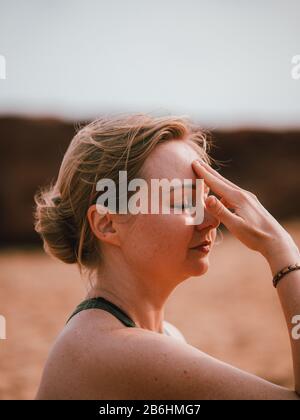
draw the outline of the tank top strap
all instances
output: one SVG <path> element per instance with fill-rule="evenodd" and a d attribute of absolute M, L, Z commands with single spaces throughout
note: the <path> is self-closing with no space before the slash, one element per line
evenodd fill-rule
<path fill-rule="evenodd" d="M 109 312 L 122 322 L 125 326 L 130 327 L 136 327 L 136 325 L 132 319 L 122 310 L 117 306 L 103 297 L 96 297 L 94 298 L 86 299 L 78 305 L 71 315 L 68 319 L 66 323 L 68 323 L 70 319 L 78 313 L 84 310 L 91 309 L 102 309 Z"/>

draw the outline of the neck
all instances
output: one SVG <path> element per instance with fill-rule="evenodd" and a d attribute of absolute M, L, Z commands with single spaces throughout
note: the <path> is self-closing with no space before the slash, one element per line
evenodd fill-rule
<path fill-rule="evenodd" d="M 120 264 L 113 263 L 105 265 L 98 270 L 96 281 L 94 285 L 89 292 L 87 298 L 100 296 L 115 304 L 131 318 L 139 328 L 147 329 L 156 332 L 163 333 L 164 307 L 167 300 L 175 286 L 154 276 L 137 275 L 136 273 L 132 273 L 126 266 L 121 269 Z"/>

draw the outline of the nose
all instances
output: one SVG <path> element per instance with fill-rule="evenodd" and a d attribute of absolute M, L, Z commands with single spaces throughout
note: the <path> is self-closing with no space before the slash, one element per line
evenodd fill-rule
<path fill-rule="evenodd" d="M 214 229 L 218 227 L 220 224 L 220 220 L 208 212 L 204 206 L 204 218 L 201 224 L 196 225 L 196 229 L 198 230 L 202 230 L 206 228 Z"/>

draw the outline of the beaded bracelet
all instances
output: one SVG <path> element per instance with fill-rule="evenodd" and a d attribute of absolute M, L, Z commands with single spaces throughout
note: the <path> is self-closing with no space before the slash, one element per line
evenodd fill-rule
<path fill-rule="evenodd" d="M 276 289 L 278 283 L 284 275 L 288 274 L 288 273 L 298 269 L 300 269 L 300 264 L 297 264 L 297 263 L 293 265 L 289 265 L 289 266 L 284 268 L 281 270 L 274 276 L 273 281 L 273 285 Z"/>

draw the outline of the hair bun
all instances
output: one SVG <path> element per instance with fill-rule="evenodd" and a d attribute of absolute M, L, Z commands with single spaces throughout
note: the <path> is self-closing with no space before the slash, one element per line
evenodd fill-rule
<path fill-rule="evenodd" d="M 34 197 L 36 205 L 35 216 L 35 222 L 34 226 L 35 230 L 41 237 L 43 241 L 44 249 L 47 253 L 55 257 L 68 264 L 72 264 L 77 262 L 76 247 L 77 243 L 76 236 L 76 227 L 73 218 L 66 214 L 61 207 L 62 201 L 61 196 L 54 195 L 51 187 L 48 191 L 39 191 Z"/>

